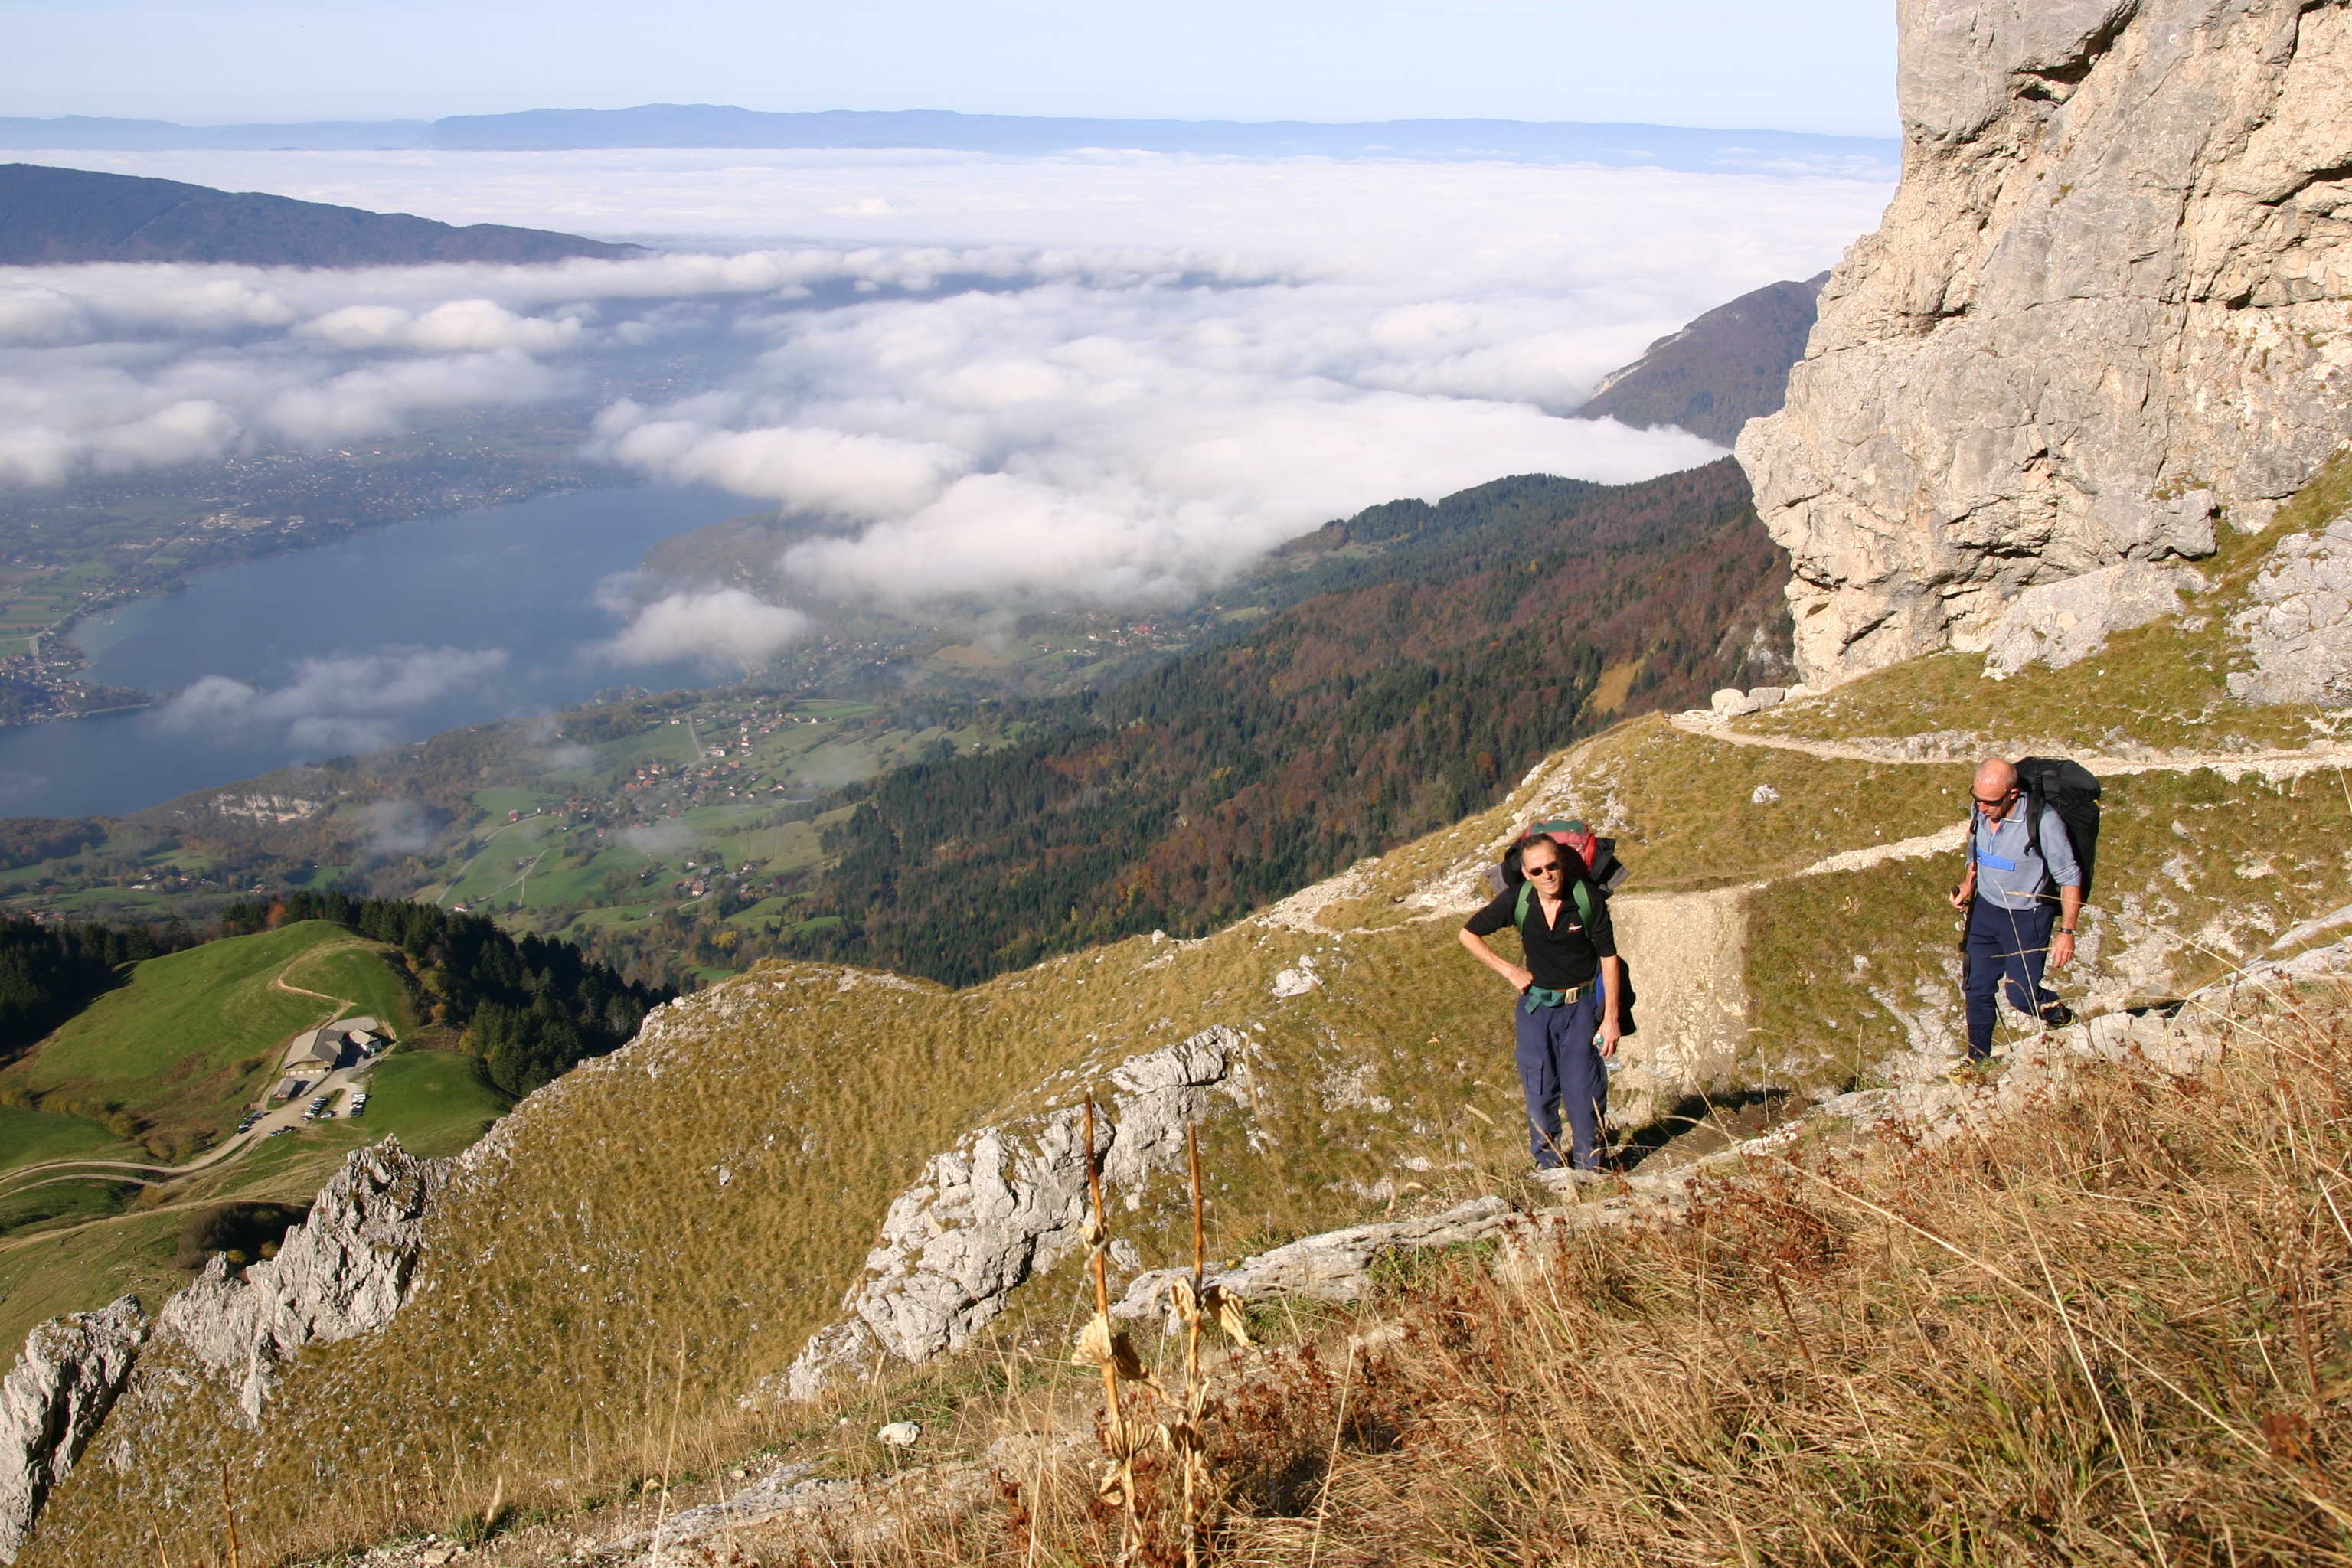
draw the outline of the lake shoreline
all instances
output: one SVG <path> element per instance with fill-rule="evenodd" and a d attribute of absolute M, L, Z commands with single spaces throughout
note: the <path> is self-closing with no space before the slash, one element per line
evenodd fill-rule
<path fill-rule="evenodd" d="M 104 700 L 102 710 L 0 724 L 0 817 L 122 816 L 289 765 L 419 740 L 448 729 L 557 711 L 616 685 L 705 685 L 698 668 L 625 664 L 612 644 L 623 623 L 599 590 L 614 576 L 636 571 L 652 545 L 743 511 L 742 499 L 707 489 L 632 483 L 595 489 L 562 489 L 515 503 L 389 522 L 303 549 L 278 552 L 193 574 L 168 592 L 147 594 L 76 619 L 73 647 L 81 683 Z M 201 686 L 194 708 L 181 700 Z"/>

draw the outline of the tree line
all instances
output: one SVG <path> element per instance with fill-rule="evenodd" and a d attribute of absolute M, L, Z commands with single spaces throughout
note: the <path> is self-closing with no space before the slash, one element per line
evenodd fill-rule
<path fill-rule="evenodd" d="M 196 937 L 181 924 L 160 928 L 53 924 L 7 917 L 0 920 L 0 1062 L 13 1058 L 118 983 L 118 967 L 195 944 Z"/>

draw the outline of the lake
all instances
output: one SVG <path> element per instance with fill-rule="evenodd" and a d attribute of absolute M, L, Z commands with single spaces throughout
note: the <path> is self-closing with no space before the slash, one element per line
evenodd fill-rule
<path fill-rule="evenodd" d="M 659 689 L 709 682 L 713 674 L 698 665 L 616 665 L 598 653 L 622 623 L 598 602 L 599 584 L 635 567 L 651 544 L 754 509 L 741 498 L 690 489 L 646 487 L 572 493 L 377 528 L 333 544 L 216 569 L 192 577 L 183 591 L 120 606 L 84 621 L 74 635 L 89 658 L 87 679 L 160 693 L 195 689 L 164 708 L 0 730 L 0 816 L 119 815 L 289 764 L 415 740 L 451 728 L 557 709 L 624 683 Z"/>

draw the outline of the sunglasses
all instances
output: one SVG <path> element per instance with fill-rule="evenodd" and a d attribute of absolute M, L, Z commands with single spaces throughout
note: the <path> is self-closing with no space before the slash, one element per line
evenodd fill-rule
<path fill-rule="evenodd" d="M 2012 790 L 2000 796 L 1990 798 L 1972 795 L 1972 799 L 1978 806 L 1989 808 L 2004 805 L 2016 797 L 2019 792 Z"/>
<path fill-rule="evenodd" d="M 1523 866 L 1522 869 L 1525 875 L 1532 877 L 1559 873 L 1562 868 L 1559 862 L 1551 862 L 1535 866 Z"/>

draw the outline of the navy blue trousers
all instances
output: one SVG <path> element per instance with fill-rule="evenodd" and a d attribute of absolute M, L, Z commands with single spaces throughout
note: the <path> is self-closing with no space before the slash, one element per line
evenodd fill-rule
<path fill-rule="evenodd" d="M 1979 897 L 1971 903 L 1966 936 L 1964 990 L 1969 1058 L 1981 1060 L 1990 1055 L 1997 1020 L 1997 994 L 2006 984 L 2008 1001 L 2021 1011 L 2037 1016 L 2060 999 L 2041 985 L 2056 911 L 2046 904 L 2024 910 L 2010 910 Z"/>
<path fill-rule="evenodd" d="M 1540 1170 L 1559 1168 L 1566 1154 L 1580 1170 L 1600 1168 L 1599 1130 L 1607 1095 L 1607 1075 L 1594 1042 L 1600 1017 L 1600 988 L 1595 984 L 1577 1003 L 1528 1011 L 1515 1002 L 1516 1061 L 1525 1098 L 1535 1164 Z M 1570 1140 L 1563 1143 L 1562 1106 Z"/>

